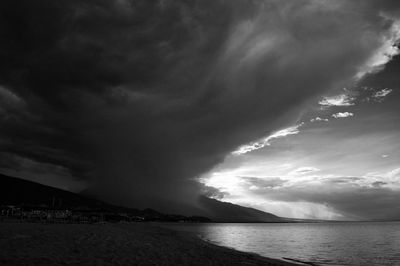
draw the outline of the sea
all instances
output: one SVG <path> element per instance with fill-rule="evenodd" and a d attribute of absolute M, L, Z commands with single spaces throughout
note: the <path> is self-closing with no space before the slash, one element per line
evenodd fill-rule
<path fill-rule="evenodd" d="M 400 222 L 325 222 L 323 223 L 216 223 L 194 224 L 171 224 L 167 226 L 175 230 L 194 233 L 203 239 L 215 244 L 228 247 L 242 251 L 255 253 L 267 257 L 279 259 L 290 259 L 305 262 L 311 265 L 344 265 L 367 266 L 400 265 Z"/>

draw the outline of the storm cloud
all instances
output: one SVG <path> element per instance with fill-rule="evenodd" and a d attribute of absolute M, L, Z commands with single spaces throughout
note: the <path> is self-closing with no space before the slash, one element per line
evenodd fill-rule
<path fill-rule="evenodd" d="M 193 206 L 203 186 L 195 179 L 224 160 L 225 156 L 242 145 L 258 139 L 294 122 L 301 108 L 324 92 L 338 89 L 380 69 L 397 51 L 394 45 L 398 37 L 399 6 L 396 1 L 355 1 L 209 0 L 170 0 L 79 0 L 61 1 L 5 0 L 0 3 L 0 116 L 0 169 L 33 180 L 46 176 L 45 183 L 54 184 L 80 182 L 91 193 L 112 201 L 136 207 L 156 207 L 162 204 L 176 205 L 183 200 Z"/>

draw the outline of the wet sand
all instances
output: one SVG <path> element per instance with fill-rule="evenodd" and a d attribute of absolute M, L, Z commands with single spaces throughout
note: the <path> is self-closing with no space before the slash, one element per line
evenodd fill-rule
<path fill-rule="evenodd" d="M 81 224 L 47 224 L 25 223 L 0 223 L 0 265 L 108 265 L 238 265 L 301 265 L 262 257 L 255 254 L 246 253 L 223 247 L 217 246 L 202 240 L 193 235 L 162 228 L 146 223 L 85 225 Z"/>

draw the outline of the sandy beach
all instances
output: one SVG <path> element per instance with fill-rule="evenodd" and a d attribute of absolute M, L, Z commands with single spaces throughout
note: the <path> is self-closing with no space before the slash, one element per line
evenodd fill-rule
<path fill-rule="evenodd" d="M 157 225 L 137 223 L 129 224 L 103 224 L 95 225 L 73 224 L 47 224 L 25 223 L 0 223 L 0 265 L 277 265 L 299 265 L 291 263 L 262 257 L 255 254 L 250 254 L 211 244 L 200 239 L 193 235 L 157 227 Z"/>

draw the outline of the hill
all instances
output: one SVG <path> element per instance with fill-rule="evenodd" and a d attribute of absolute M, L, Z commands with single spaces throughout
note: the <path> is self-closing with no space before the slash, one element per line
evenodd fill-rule
<path fill-rule="evenodd" d="M 39 205 L 46 206 L 50 208 L 71 208 L 84 206 L 90 208 L 107 208 L 111 206 L 103 202 L 85 197 L 78 194 L 52 187 L 22 179 L 11 177 L 1 174 L 0 175 L 0 205 Z"/>
<path fill-rule="evenodd" d="M 121 212 L 143 217 L 147 220 L 164 221 L 178 221 L 182 220 L 193 221 L 210 221 L 206 218 L 197 216 L 187 217 L 180 215 L 163 214 L 163 213 L 150 209 L 141 210 L 113 205 L 105 202 L 82 195 L 33 182 L 0 174 L 0 205 L 18 205 L 27 208 L 31 208 L 38 207 L 52 209 L 68 209 L 77 210 L 121 213 Z M 193 211 L 197 215 L 205 216 L 216 222 L 284 222 L 289 220 L 262 211 L 212 199 L 203 196 L 199 198 L 199 208 L 194 208 Z"/>
<path fill-rule="evenodd" d="M 208 198 L 203 196 L 204 197 L 200 197 L 199 202 L 205 212 L 204 215 L 210 218 L 214 221 L 219 222 L 235 222 L 244 223 L 267 222 L 288 222 L 288 219 L 279 217 L 273 214 L 261 211 L 253 208 L 249 208 L 234 204 L 220 201 L 213 199 Z"/>

